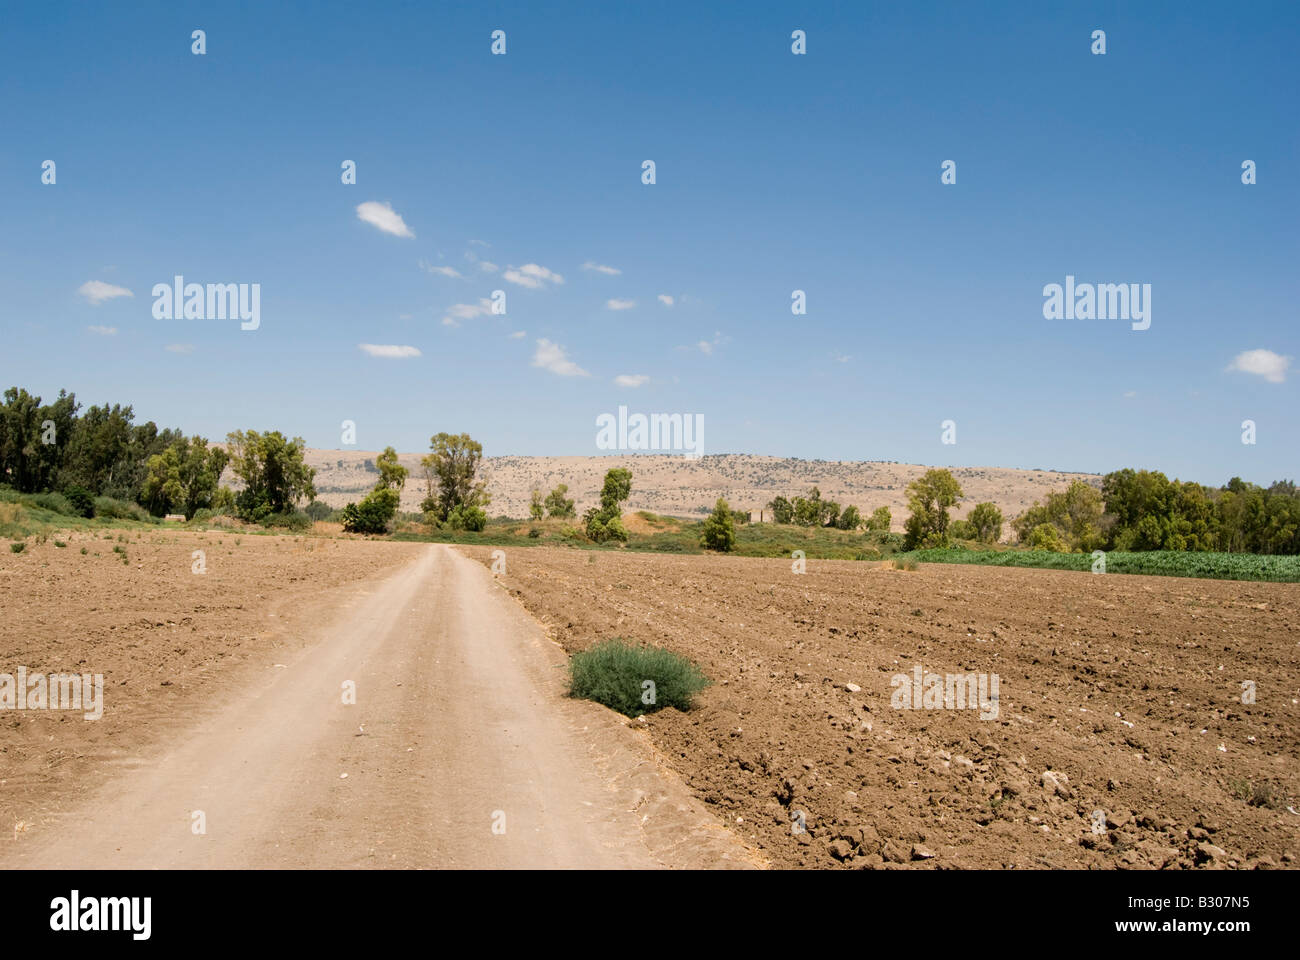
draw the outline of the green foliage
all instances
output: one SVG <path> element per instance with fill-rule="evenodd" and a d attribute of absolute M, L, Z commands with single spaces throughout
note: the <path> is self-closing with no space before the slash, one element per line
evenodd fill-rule
<path fill-rule="evenodd" d="M 132 520 L 148 523 L 156 523 L 157 519 L 138 504 L 103 496 L 94 498 L 94 510 L 96 517 L 113 519 Z"/>
<path fill-rule="evenodd" d="M 388 446 L 375 461 L 380 477 L 376 484 L 375 490 L 383 489 L 402 490 L 409 473 L 406 467 L 400 465 L 397 452 L 392 446 Z"/>
<path fill-rule="evenodd" d="M 544 504 L 547 510 L 548 517 L 562 519 L 576 516 L 575 502 L 571 499 L 566 499 L 568 488 L 567 484 L 560 483 L 545 498 Z"/>
<path fill-rule="evenodd" d="M 530 518 L 534 520 L 543 520 L 545 508 L 543 499 L 539 489 L 534 488 L 531 493 L 530 508 Z"/>
<path fill-rule="evenodd" d="M 1076 480 L 1063 492 L 1049 492 L 1042 503 L 1031 507 L 1012 523 L 1020 540 L 1038 549 L 1058 549 L 1047 543 L 1058 542 L 1064 551 L 1090 552 L 1104 545 L 1102 496 L 1095 488 L 1083 481 Z M 1039 527 L 1050 524 L 1056 531 L 1054 538 Z"/>
<path fill-rule="evenodd" d="M 460 504 L 452 509 L 446 519 L 448 525 L 453 531 L 463 530 L 474 532 L 481 532 L 487 525 L 487 514 L 481 507 L 471 504 Z"/>
<path fill-rule="evenodd" d="M 304 463 L 304 445 L 301 438 L 286 439 L 279 431 L 260 433 L 251 430 L 233 432 L 227 436 L 231 467 L 246 487 L 236 495 L 235 504 L 238 515 L 245 520 L 262 523 L 273 514 L 290 513 L 300 499 L 315 499 L 316 492 L 313 481 L 315 471 Z"/>
<path fill-rule="evenodd" d="M 955 519 L 950 522 L 949 529 L 949 538 L 954 541 L 969 540 L 974 539 L 974 529 L 972 525 L 968 520 L 959 519 Z"/>
<path fill-rule="evenodd" d="M 156 516 L 178 511 L 190 519 L 199 509 L 210 508 L 217 491 L 221 475 L 229 461 L 229 455 L 220 448 L 209 448 L 207 439 L 197 436 L 187 439 L 182 437 L 161 453 L 150 457 L 141 492 L 141 499 Z"/>
<path fill-rule="evenodd" d="M 620 638 L 603 642 L 573 656 L 570 662 L 570 696 L 596 701 L 631 718 L 668 707 L 684 711 L 691 709 L 693 696 L 709 685 L 709 681 L 696 665 L 682 656 L 660 648 L 633 645 Z"/>
<path fill-rule="evenodd" d="M 723 552 L 730 552 L 735 546 L 735 530 L 730 509 L 725 499 L 718 497 L 713 513 L 704 521 L 702 543 L 706 548 Z"/>
<path fill-rule="evenodd" d="M 477 479 L 482 457 L 482 446 L 465 433 L 454 435 L 441 432 L 430 439 L 431 452 L 422 459 L 427 495 L 421 506 L 423 512 L 431 514 L 439 521 L 447 521 L 457 507 L 485 508 L 490 502 L 485 479 Z M 469 515 L 462 511 L 459 515 L 463 522 Z"/>
<path fill-rule="evenodd" d="M 344 507 L 340 517 L 344 531 L 368 534 L 382 534 L 388 532 L 389 525 L 397 509 L 401 495 L 395 490 L 383 487 L 372 491 L 358 504 L 350 503 Z"/>
<path fill-rule="evenodd" d="M 1236 554 L 1223 552 L 1149 551 L 1136 552 L 1110 551 L 1106 553 L 1106 576 L 1117 574 L 1161 575 L 1249 581 L 1300 582 L 1300 556 Z M 914 552 L 908 555 L 924 562 L 951 563 L 1071 570 L 1089 572 L 1094 562 L 1091 554 L 1018 549 L 977 551 L 969 550 L 927 549 Z"/>
<path fill-rule="evenodd" d="M 869 533 L 882 534 L 889 534 L 892 521 L 892 515 L 889 507 L 880 507 L 873 511 L 870 519 L 866 521 L 865 527 Z"/>
<path fill-rule="evenodd" d="M 971 538 L 987 543 L 994 543 L 1000 539 L 1004 520 L 1003 515 L 999 508 L 991 502 L 985 502 L 975 505 L 967 519 L 971 529 Z"/>
<path fill-rule="evenodd" d="M 782 496 L 777 496 L 766 506 L 772 513 L 772 521 L 779 524 L 789 524 L 793 522 L 794 516 L 794 505 L 786 498 Z"/>
<path fill-rule="evenodd" d="M 921 477 L 908 485 L 907 490 L 910 514 L 905 524 L 907 549 L 912 549 L 918 546 L 945 546 L 948 541 L 948 511 L 963 495 L 959 484 L 947 469 L 930 469 Z"/>
<path fill-rule="evenodd" d="M 629 470 L 622 468 L 614 468 L 607 471 L 601 493 L 601 506 L 589 508 L 584 515 L 585 535 L 591 540 L 598 543 L 610 540 L 627 542 L 629 535 L 621 520 L 621 503 L 630 497 L 632 476 Z"/>
<path fill-rule="evenodd" d="M 65 488 L 63 494 L 76 512 L 76 515 L 86 518 L 94 517 L 94 497 L 90 492 L 76 485 Z"/>
<path fill-rule="evenodd" d="M 1023 541 L 1032 550 L 1044 550 L 1054 552 L 1066 553 L 1070 552 L 1070 547 L 1063 538 L 1060 530 L 1054 523 L 1044 522 L 1032 528 Z"/>
<path fill-rule="evenodd" d="M 77 404 L 74 397 L 61 390 L 58 398 L 53 404 L 43 405 L 40 397 L 33 396 L 24 389 L 13 387 L 5 391 L 0 409 L 0 483 L 8 484 L 20 492 L 29 493 L 52 489 L 65 458 L 72 435 Z"/>
<path fill-rule="evenodd" d="M 318 500 L 312 500 L 306 507 L 304 512 L 315 522 L 324 521 L 334 513 L 333 509 L 327 504 Z"/>
<path fill-rule="evenodd" d="M 863 520 L 857 507 L 850 505 L 844 509 L 840 515 L 836 524 L 839 529 L 844 530 L 853 531 L 863 524 Z"/>
<path fill-rule="evenodd" d="M 26 543 L 20 541 L 9 544 L 12 553 L 22 553 L 26 546 Z"/>

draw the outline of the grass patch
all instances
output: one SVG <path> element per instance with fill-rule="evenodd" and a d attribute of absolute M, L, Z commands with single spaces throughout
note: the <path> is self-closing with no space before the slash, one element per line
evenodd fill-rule
<path fill-rule="evenodd" d="M 632 718 L 670 706 L 685 711 L 691 708 L 693 696 L 709 685 L 710 681 L 694 663 L 684 657 L 662 648 L 634 645 L 619 638 L 597 644 L 585 651 L 573 655 L 570 661 L 570 696 L 595 701 Z"/>
<path fill-rule="evenodd" d="M 12 543 L 10 545 L 11 552 L 16 554 L 25 551 L 26 543 L 21 541 Z"/>
<path fill-rule="evenodd" d="M 1105 573 L 1194 577 L 1212 579 L 1276 582 L 1300 582 L 1300 556 L 1261 555 L 1205 552 L 1165 551 L 1126 552 L 1112 551 L 1105 554 Z M 909 552 L 903 556 L 924 562 L 969 564 L 1083 571 L 1091 571 L 1094 561 L 1090 554 L 1072 554 L 1016 549 L 994 550 L 928 549 Z"/>

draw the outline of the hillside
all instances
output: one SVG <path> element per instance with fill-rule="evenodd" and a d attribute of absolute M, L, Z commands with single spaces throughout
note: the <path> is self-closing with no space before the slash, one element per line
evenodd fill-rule
<path fill-rule="evenodd" d="M 527 517 L 531 489 L 538 488 L 547 494 L 557 483 L 567 483 L 579 513 L 596 503 L 605 472 L 613 467 L 624 466 L 633 472 L 632 496 L 626 509 L 694 518 L 710 509 L 718 496 L 725 497 L 733 508 L 759 512 L 777 495 L 792 497 L 817 484 L 824 498 L 858 506 L 865 515 L 881 505 L 892 509 L 895 530 L 901 530 L 906 514 L 905 486 L 926 471 L 926 466 L 872 461 L 819 461 L 733 454 L 704 457 L 693 461 L 677 455 L 619 455 L 592 457 L 534 457 L 508 456 L 484 458 L 492 500 L 488 514 Z M 991 501 L 1010 519 L 1053 489 L 1062 489 L 1077 478 L 1098 485 L 1098 475 L 988 467 L 951 468 L 966 496 L 953 515 L 962 517 L 976 502 Z M 361 497 L 375 482 L 373 461 L 378 452 L 307 449 L 306 462 L 317 469 L 316 482 L 319 499 L 336 508 Z M 402 510 L 417 511 L 426 491 L 420 465 L 421 454 L 400 454 L 401 463 L 412 472 L 402 499 Z"/>

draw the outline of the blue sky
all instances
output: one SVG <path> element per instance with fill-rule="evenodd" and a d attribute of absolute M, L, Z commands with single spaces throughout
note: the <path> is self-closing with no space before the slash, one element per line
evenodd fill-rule
<path fill-rule="evenodd" d="M 422 451 L 435 431 L 469 432 L 496 454 L 596 454 L 596 415 L 617 410 L 703 414 L 706 452 L 1103 471 L 1137 465 L 1204 482 L 1297 476 L 1297 301 L 1300 6 L 1293 4 L 887 4 L 136 4 L 111 6 L 45 4 L 10 7 L 0 39 L 0 329 L 0 379 L 52 398 L 65 385 L 83 402 L 131 402 L 140 418 L 218 438 L 234 428 L 279 429 L 322 447 L 340 447 L 340 421 L 356 421 L 358 447 Z M 230 320 L 155 320 L 151 288 L 179 273 L 189 282 L 261 284 L 261 328 L 246 332 Z M 1070 274 L 1082 282 L 1151 284 L 1152 326 L 1139 332 L 1122 320 L 1044 320 L 1042 288 Z M 454 316 L 504 289 L 507 315 Z M 387 204 L 405 226 L 382 229 L 358 214 Z M 373 357 L 358 345 L 416 347 L 419 356 Z M 1253 372 L 1229 369 L 1241 353 L 1263 350 Z M 792 290 L 807 291 L 808 314 L 791 315 Z M 807 31 L 807 55 L 791 54 L 792 30 Z M 490 54 L 494 29 L 506 30 L 507 55 Z M 1106 30 L 1106 55 L 1090 53 L 1092 30 Z M 1257 444 L 1241 444 L 1242 420 L 1257 422 Z M 340 183 L 342 161 L 356 161 L 357 184 Z M 940 183 L 942 161 L 956 161 L 957 184 Z M 944 419 L 957 422 L 957 444 L 940 443 Z M 192 30 L 206 31 L 206 55 L 191 54 Z M 1258 183 L 1241 184 L 1241 163 L 1256 162 Z M 58 182 L 41 184 L 41 162 L 53 159 Z M 656 184 L 640 182 L 645 159 L 656 162 Z"/>

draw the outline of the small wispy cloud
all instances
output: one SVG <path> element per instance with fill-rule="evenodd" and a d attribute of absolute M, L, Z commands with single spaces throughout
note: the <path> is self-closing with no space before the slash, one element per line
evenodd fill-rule
<path fill-rule="evenodd" d="M 530 263 L 518 268 L 511 267 L 507 269 L 503 275 L 508 282 L 533 289 L 541 288 L 548 282 L 555 284 L 563 284 L 564 280 L 563 276 L 535 263 Z"/>
<path fill-rule="evenodd" d="M 168 344 L 163 348 L 168 352 L 185 355 L 194 353 L 194 345 L 190 344 Z"/>
<path fill-rule="evenodd" d="M 467 250 L 464 255 L 466 260 L 473 264 L 476 264 L 482 272 L 493 273 L 497 272 L 500 268 L 497 264 L 490 261 L 479 258 L 477 254 L 472 250 Z M 469 241 L 472 243 L 483 243 L 480 241 Z"/>
<path fill-rule="evenodd" d="M 1128 391 L 1124 392 L 1123 396 L 1130 399 L 1137 397 L 1137 392 L 1133 390 Z"/>
<path fill-rule="evenodd" d="M 675 302 L 674 297 L 666 294 L 661 294 L 656 298 L 667 307 L 673 307 Z"/>
<path fill-rule="evenodd" d="M 624 387 L 633 388 L 638 387 L 649 381 L 648 375 L 638 374 L 633 375 L 625 374 L 614 377 L 614 382 L 618 385 Z"/>
<path fill-rule="evenodd" d="M 631 309 L 635 306 L 635 302 L 631 300 L 617 299 L 610 299 L 606 301 L 606 307 L 612 310 L 619 311 Z"/>
<path fill-rule="evenodd" d="M 93 333 L 104 336 L 112 336 L 117 334 L 118 330 L 115 326 L 89 325 L 86 329 Z"/>
<path fill-rule="evenodd" d="M 606 265 L 599 264 L 592 261 L 583 262 L 582 269 L 584 270 L 593 271 L 608 275 L 621 275 L 621 269 Z"/>
<path fill-rule="evenodd" d="M 837 351 L 833 351 L 830 356 L 834 362 L 843 363 L 847 363 L 852 359 L 851 355 L 843 354 Z"/>
<path fill-rule="evenodd" d="M 98 280 L 92 280 L 85 283 L 78 289 L 78 293 L 93 305 L 98 305 L 107 300 L 119 297 L 134 297 L 133 293 L 128 289 Z"/>
<path fill-rule="evenodd" d="M 422 356 L 421 351 L 416 347 L 408 345 L 380 345 L 363 343 L 358 345 L 359 349 L 373 357 L 386 358 L 405 358 Z"/>
<path fill-rule="evenodd" d="M 526 331 L 521 330 L 519 331 L 515 331 L 508 335 L 510 339 L 522 339 L 526 337 Z"/>
<path fill-rule="evenodd" d="M 1267 382 L 1276 383 L 1284 382 L 1293 358 L 1281 355 L 1266 349 L 1256 349 L 1242 352 L 1235 357 L 1226 370 L 1246 373 L 1263 377 Z"/>
<path fill-rule="evenodd" d="M 715 331 L 715 337 L 711 340 L 701 340 L 694 346 L 706 355 L 711 355 L 715 348 L 727 342 L 728 338 L 724 337 L 719 331 Z"/>
<path fill-rule="evenodd" d="M 423 260 L 419 260 L 419 265 L 420 269 L 429 273 L 455 279 L 463 279 L 463 275 L 453 267 L 430 264 Z"/>
<path fill-rule="evenodd" d="M 491 302 L 486 298 L 480 298 L 477 304 L 457 303 L 448 308 L 442 320 L 443 324 L 449 326 L 458 326 L 461 320 L 471 320 L 483 316 L 491 315 Z"/>
<path fill-rule="evenodd" d="M 358 205 L 356 211 L 358 218 L 384 232 L 398 237 L 415 238 L 414 234 L 405 223 L 401 215 L 394 211 L 390 202 L 367 201 Z"/>
<path fill-rule="evenodd" d="M 561 376 L 589 376 L 590 374 L 579 366 L 567 356 L 565 348 L 547 339 L 537 339 L 537 347 L 532 362 L 532 366 L 544 369 Z"/>

